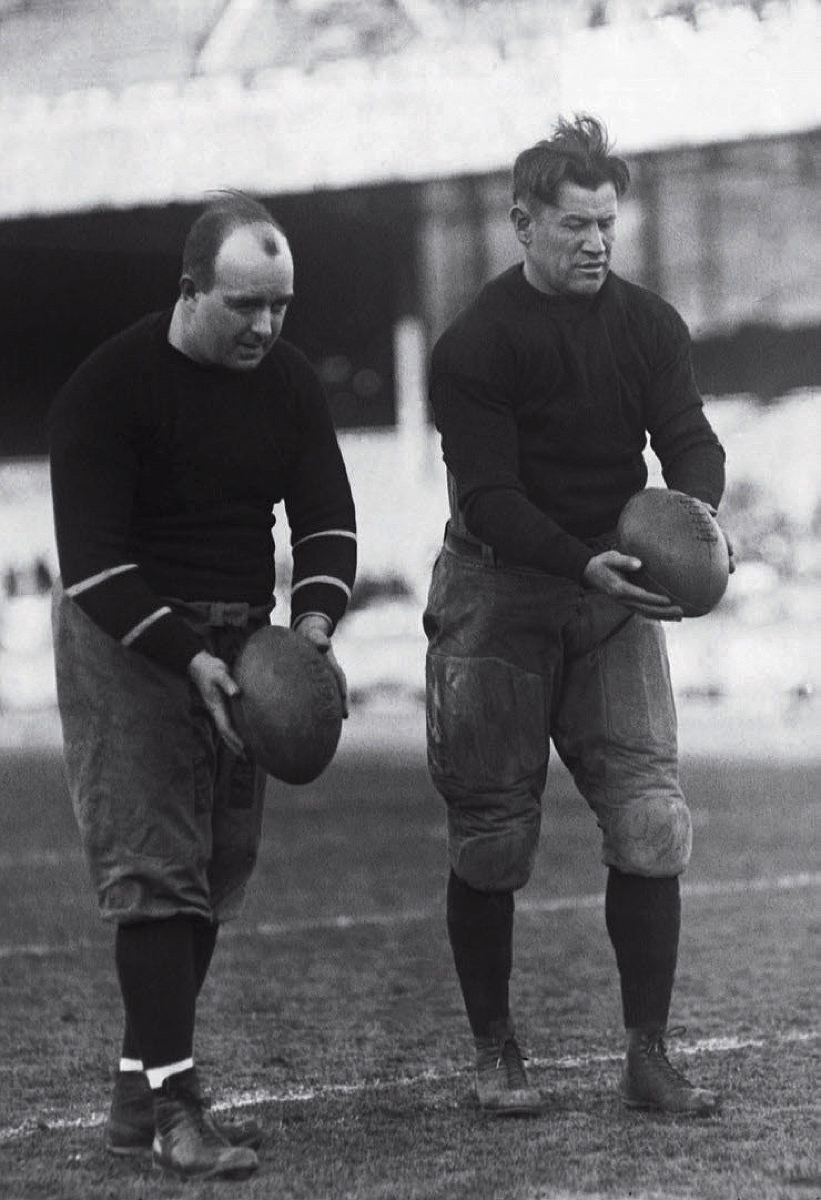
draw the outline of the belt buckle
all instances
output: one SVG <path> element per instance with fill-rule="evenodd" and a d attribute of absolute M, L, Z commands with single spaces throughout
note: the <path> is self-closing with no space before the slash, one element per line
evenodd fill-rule
<path fill-rule="evenodd" d="M 220 623 L 225 626 L 242 627 L 246 626 L 248 623 L 250 607 L 247 602 L 218 602 L 220 607 Z"/>

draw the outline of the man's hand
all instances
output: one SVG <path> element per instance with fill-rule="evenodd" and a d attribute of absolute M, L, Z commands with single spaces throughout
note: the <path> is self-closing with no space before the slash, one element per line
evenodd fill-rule
<path fill-rule="evenodd" d="M 664 595 L 652 593 L 630 582 L 625 573 L 635 572 L 641 568 L 641 560 L 614 550 L 609 550 L 593 557 L 588 563 L 582 577 L 585 584 L 594 589 L 610 596 L 627 607 L 649 618 L 662 620 L 679 621 L 683 618 L 683 610 Z"/>
<path fill-rule="evenodd" d="M 225 661 L 203 650 L 197 653 L 188 665 L 188 672 L 213 718 L 220 737 L 233 753 L 241 756 L 244 752 L 244 745 L 231 720 L 228 699 L 239 694 L 240 688 L 232 677 Z"/>
<path fill-rule="evenodd" d="M 343 717 L 348 718 L 347 682 L 345 675 L 334 654 L 329 633 L 330 624 L 328 619 L 318 614 L 309 614 L 301 620 L 296 627 L 296 631 L 312 643 L 319 651 L 325 655 L 335 675 L 340 692 L 342 703 Z"/>

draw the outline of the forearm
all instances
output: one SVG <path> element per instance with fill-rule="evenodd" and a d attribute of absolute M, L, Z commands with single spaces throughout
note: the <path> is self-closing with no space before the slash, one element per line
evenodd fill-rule
<path fill-rule="evenodd" d="M 652 447 L 661 464 L 665 481 L 670 488 L 681 491 L 716 507 L 722 496 L 725 482 L 724 451 L 706 415 L 693 373 L 689 350 L 689 341 L 681 327 L 679 352 L 656 377 L 649 402 L 650 417 L 648 426 Z"/>
<path fill-rule="evenodd" d="M 303 469 L 301 486 L 295 487 L 286 496 L 286 508 L 292 536 L 293 569 L 291 593 L 291 623 L 294 628 L 313 614 L 326 618 L 330 634 L 344 613 L 351 596 L 356 574 L 357 552 L 355 512 L 349 484 L 339 452 L 334 445 L 326 454 L 323 462 Z"/>
<path fill-rule="evenodd" d="M 501 558 L 517 564 L 580 581 L 585 568 L 593 553 L 583 542 L 564 531 L 559 525 L 529 501 L 523 492 L 511 489 L 496 488 L 473 492 L 467 498 L 463 511 L 466 529 L 481 541 L 491 546 Z"/>
<path fill-rule="evenodd" d="M 58 447 L 52 452 L 52 493 L 58 556 L 64 591 L 97 626 L 117 641 L 178 674 L 184 674 L 193 657 L 204 644 L 184 621 L 175 615 L 144 579 L 127 539 L 131 508 L 127 464 L 122 462 L 118 476 Z"/>
<path fill-rule="evenodd" d="M 70 574 L 62 578 L 66 593 L 99 628 L 126 647 L 142 654 L 177 674 L 185 674 L 191 660 L 204 646 L 203 641 L 186 622 L 172 612 L 168 605 L 154 595 L 141 579 L 135 566 L 128 570 L 105 573 L 73 582 Z"/>
<path fill-rule="evenodd" d="M 663 475 L 668 487 L 695 497 L 717 510 L 724 491 L 725 481 L 725 454 L 718 442 L 698 442 L 686 449 L 663 467 Z"/>

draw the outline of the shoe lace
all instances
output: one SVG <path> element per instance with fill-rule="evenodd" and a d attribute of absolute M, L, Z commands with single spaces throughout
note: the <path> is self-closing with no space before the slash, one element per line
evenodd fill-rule
<path fill-rule="evenodd" d="M 677 1084 L 688 1088 L 692 1086 L 686 1076 L 672 1065 L 667 1057 L 666 1038 L 682 1036 L 686 1033 L 686 1026 L 674 1026 L 666 1030 L 662 1030 L 649 1034 L 645 1047 L 646 1054 L 654 1059 L 658 1068 L 672 1081 Z"/>
<path fill-rule="evenodd" d="M 214 1120 L 210 1113 L 210 1097 L 202 1094 L 194 1081 L 180 1081 L 175 1088 L 175 1098 L 184 1105 L 186 1111 L 194 1123 L 198 1133 L 206 1143 L 221 1143 L 222 1139 L 216 1129 Z"/>
<path fill-rule="evenodd" d="M 528 1083 L 525 1065 L 528 1055 L 523 1052 L 514 1036 L 509 1036 L 503 1042 L 500 1048 L 497 1066 L 505 1069 L 509 1086 L 513 1089 L 527 1088 Z"/>

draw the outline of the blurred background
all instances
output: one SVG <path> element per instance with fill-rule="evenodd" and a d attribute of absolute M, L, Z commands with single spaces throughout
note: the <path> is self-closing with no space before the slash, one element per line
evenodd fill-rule
<path fill-rule="evenodd" d="M 289 233 L 296 260 L 297 294 L 284 333 L 308 354 L 325 381 L 358 504 L 361 577 L 336 641 L 358 711 L 388 716 L 388 730 L 419 732 L 424 667 L 421 609 L 446 515 L 444 473 L 426 399 L 426 363 L 432 341 L 480 285 L 519 257 L 508 222 L 510 168 L 517 151 L 546 135 L 557 115 L 587 110 L 602 118 L 632 169 L 633 185 L 622 203 L 615 269 L 672 301 L 691 327 L 697 375 L 710 416 L 728 451 L 728 489 L 721 515 L 735 542 L 740 566 L 717 612 L 669 631 L 685 748 L 744 750 L 765 739 L 772 754 L 819 751 L 813 684 L 818 665 L 819 526 L 818 441 L 821 382 L 821 263 L 817 169 L 821 107 L 818 0 L 121 0 L 0 0 L 0 743 L 57 738 L 48 608 L 56 564 L 48 490 L 45 419 L 53 394 L 76 365 L 104 338 L 175 297 L 182 240 L 210 188 L 241 187 L 264 199 Z M 287 521 L 278 513 L 279 621 L 288 621 Z"/>

